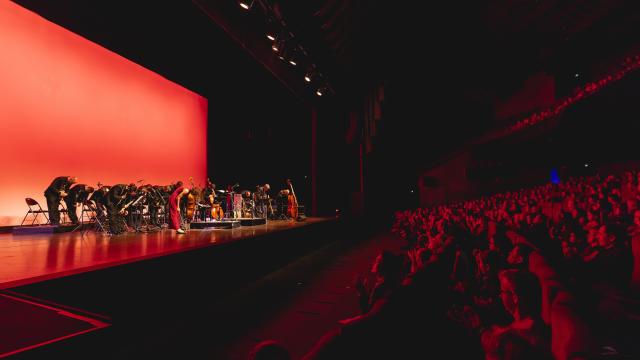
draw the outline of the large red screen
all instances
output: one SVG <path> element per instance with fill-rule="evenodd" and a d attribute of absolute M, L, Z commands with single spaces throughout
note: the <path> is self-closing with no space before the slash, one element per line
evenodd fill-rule
<path fill-rule="evenodd" d="M 129 183 L 144 179 L 145 183 L 166 184 L 192 176 L 200 182 L 206 177 L 207 100 L 200 96 L 104 48 L 62 28 L 11 2 L 1 1 L 0 7 L 0 154 L 2 158 L 0 178 L 0 225 L 18 224 L 26 211 L 25 197 L 33 197 L 46 207 L 43 192 L 54 177 L 64 175 L 77 176 L 80 183 L 96 186 L 97 181 L 107 184 Z"/>

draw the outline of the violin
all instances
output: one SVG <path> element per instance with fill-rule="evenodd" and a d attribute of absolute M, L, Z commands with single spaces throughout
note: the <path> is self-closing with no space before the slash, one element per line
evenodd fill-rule
<path fill-rule="evenodd" d="M 297 198 L 293 189 L 293 187 L 292 183 L 290 179 L 287 179 L 286 181 L 290 190 L 288 195 L 287 196 L 288 201 L 287 202 L 288 206 L 287 207 L 287 214 L 293 219 L 297 219 L 298 217 L 298 203 Z"/>

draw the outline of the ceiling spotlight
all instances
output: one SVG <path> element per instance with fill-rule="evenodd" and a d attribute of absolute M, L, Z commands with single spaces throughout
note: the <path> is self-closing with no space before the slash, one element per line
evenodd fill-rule
<path fill-rule="evenodd" d="M 266 36 L 269 40 L 274 41 L 275 41 L 278 32 L 278 28 L 274 19 L 270 17 L 268 17 L 265 24 L 266 31 Z"/>
<path fill-rule="evenodd" d="M 272 46 L 272 50 L 277 54 L 279 59 L 283 61 L 288 62 L 295 66 L 297 63 L 297 59 L 295 56 L 295 52 L 290 42 L 286 41 L 281 37 L 278 37 L 278 39 Z"/>
<path fill-rule="evenodd" d="M 250 0 L 240 0 L 239 3 L 240 7 L 241 7 L 246 10 L 250 10 L 253 4 L 254 0 L 248 1 Z"/>
<path fill-rule="evenodd" d="M 271 48 L 274 52 L 279 53 L 284 52 L 286 43 L 286 40 L 284 36 L 280 35 L 279 35 L 273 43 Z"/>
<path fill-rule="evenodd" d="M 325 88 L 319 88 L 318 90 L 317 88 L 316 95 L 319 96 L 323 96 L 325 90 L 323 89 Z"/>
<path fill-rule="evenodd" d="M 308 69 L 304 76 L 304 78 L 305 82 L 309 83 L 314 79 L 316 74 L 315 65 L 312 64 Z"/>
<path fill-rule="evenodd" d="M 285 53 L 287 61 L 288 59 L 289 64 L 293 66 L 297 66 L 299 61 L 298 51 L 294 48 L 293 47 L 286 55 Z"/>

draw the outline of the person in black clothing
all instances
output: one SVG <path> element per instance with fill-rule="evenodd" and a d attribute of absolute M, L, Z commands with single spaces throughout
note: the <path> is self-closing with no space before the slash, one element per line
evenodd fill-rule
<path fill-rule="evenodd" d="M 161 223 L 159 219 L 159 211 L 166 202 L 164 198 L 165 187 L 156 185 L 153 186 L 149 185 L 149 194 L 148 199 L 147 198 L 151 225 L 152 224 L 157 227 L 161 227 Z"/>
<path fill-rule="evenodd" d="M 134 183 L 130 183 L 127 188 L 127 195 L 125 199 L 125 203 L 130 203 L 134 202 L 138 197 L 140 193 L 139 188 Z M 128 207 L 126 215 L 126 224 L 132 228 L 138 228 L 140 224 L 133 208 L 134 207 Z"/>
<path fill-rule="evenodd" d="M 68 194 L 64 199 L 67 209 L 70 220 L 75 224 L 78 223 L 77 210 L 77 205 L 85 202 L 88 198 L 94 191 L 94 189 L 84 184 L 77 184 L 69 189 Z"/>
<path fill-rule="evenodd" d="M 70 186 L 77 182 L 77 178 L 69 176 L 61 176 L 54 179 L 47 189 L 45 190 L 44 194 L 47 201 L 47 206 L 51 223 L 53 225 L 59 225 L 60 221 L 59 205 L 62 198 L 66 197 Z"/>
<path fill-rule="evenodd" d="M 273 214 L 273 210 L 272 208 L 269 194 L 270 186 L 269 184 L 264 184 L 264 185 L 256 187 L 256 191 L 254 193 L 254 200 L 258 217 L 271 218 Z"/>
<path fill-rule="evenodd" d="M 202 198 L 203 203 L 210 206 L 201 212 L 201 220 L 205 222 L 206 216 L 206 212 L 211 213 L 211 208 L 215 203 L 216 193 L 215 195 L 216 185 L 207 177 L 206 185 L 203 191 Z"/>
<path fill-rule="evenodd" d="M 99 188 L 92 193 L 89 199 L 95 203 L 97 214 L 96 212 L 96 216 L 103 218 L 106 216 L 106 204 L 107 200 L 106 198 L 111 186 L 105 186 L 100 183 L 97 184 Z"/>
<path fill-rule="evenodd" d="M 125 200 L 128 194 L 127 185 L 121 184 L 112 186 L 106 197 L 106 207 L 110 232 L 115 235 L 120 234 L 126 231 L 126 223 L 124 217 L 124 213 L 125 209 L 122 208 L 127 204 Z"/>
<path fill-rule="evenodd" d="M 215 193 L 216 185 L 208 178 L 207 177 L 206 185 L 204 189 L 203 195 L 205 199 L 205 200 L 209 199 L 209 196 L 213 195 L 215 198 Z"/>

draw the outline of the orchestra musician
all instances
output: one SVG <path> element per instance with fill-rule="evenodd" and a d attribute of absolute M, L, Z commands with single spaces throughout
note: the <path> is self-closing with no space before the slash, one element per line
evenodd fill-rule
<path fill-rule="evenodd" d="M 185 195 L 189 194 L 189 189 L 183 186 L 182 181 L 178 181 L 175 186 L 174 189 L 169 198 L 168 206 L 169 210 L 169 215 L 170 229 L 176 230 L 176 232 L 180 234 L 184 234 L 185 232 L 181 227 L 181 216 L 180 201 Z"/>
<path fill-rule="evenodd" d="M 110 186 L 106 186 L 98 182 L 98 188 L 91 195 L 88 199 L 95 203 L 97 213 L 96 216 L 101 217 L 106 217 L 106 211 L 107 195 L 110 189 Z"/>
<path fill-rule="evenodd" d="M 125 205 L 125 200 L 127 196 L 127 185 L 123 184 L 117 184 L 112 187 L 107 194 L 106 199 L 106 207 L 110 232 L 117 235 L 126 231 L 127 227 L 124 217 L 126 210 Z"/>
<path fill-rule="evenodd" d="M 151 224 L 157 227 L 161 226 L 159 219 L 159 211 L 162 206 L 165 202 L 164 197 L 163 199 L 164 187 L 162 186 L 155 185 L 149 187 L 149 193 L 148 206 Z"/>
<path fill-rule="evenodd" d="M 235 200 L 236 189 L 239 188 L 239 184 L 235 183 L 234 185 L 228 185 L 226 190 L 227 196 L 226 203 L 226 207 L 228 216 L 235 218 L 240 218 L 241 214 L 242 204 L 238 202 L 236 198 Z"/>
<path fill-rule="evenodd" d="M 135 201 L 139 195 L 139 190 L 135 183 L 130 183 L 127 187 L 127 195 L 125 199 L 126 203 L 131 203 Z M 126 218 L 126 222 L 129 227 L 134 228 L 138 228 L 138 219 L 135 215 L 133 209 L 127 209 Z"/>
<path fill-rule="evenodd" d="M 268 183 L 261 186 L 257 186 L 254 195 L 254 201 L 257 211 L 262 215 L 260 216 L 269 217 L 273 215 L 273 209 L 271 204 L 269 192 L 270 190 L 270 186 Z"/>
<path fill-rule="evenodd" d="M 73 224 L 78 224 L 77 209 L 77 205 L 85 202 L 88 198 L 94 191 L 94 188 L 91 187 L 84 184 L 77 184 L 70 188 L 66 197 L 64 197 L 64 201 L 67 207 L 68 214 L 70 219 Z"/>
<path fill-rule="evenodd" d="M 51 223 L 53 225 L 59 225 L 60 221 L 59 205 L 61 200 L 68 195 L 67 193 L 71 185 L 77 182 L 77 178 L 69 176 L 61 176 L 54 179 L 44 193 L 47 202 L 47 206 Z"/>
<path fill-rule="evenodd" d="M 215 193 L 216 189 L 216 185 L 208 178 L 207 177 L 206 184 L 206 185 L 203 192 L 203 201 L 204 201 L 213 208 L 215 205 L 216 194 Z M 204 211 L 202 214 L 202 220 L 204 221 L 206 217 L 206 213 Z"/>

